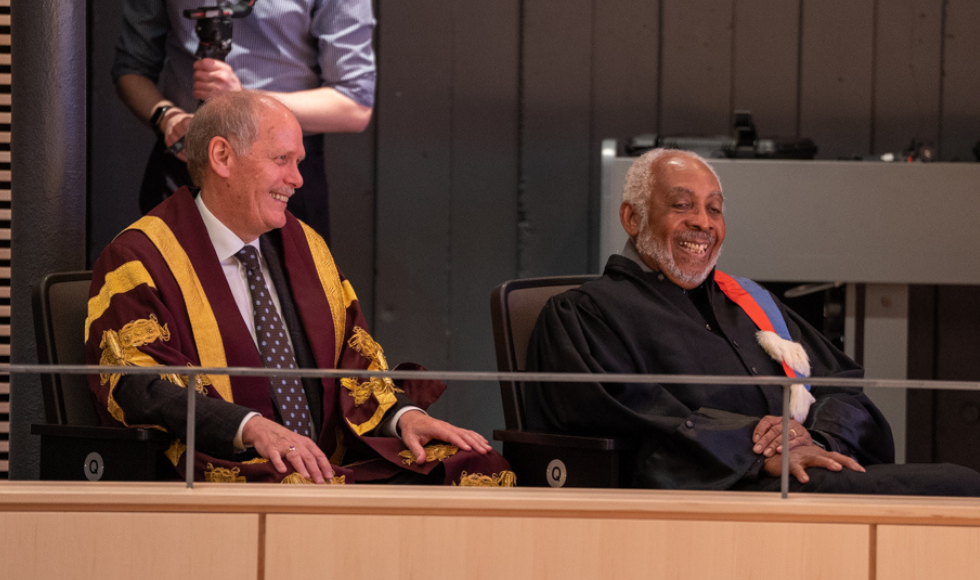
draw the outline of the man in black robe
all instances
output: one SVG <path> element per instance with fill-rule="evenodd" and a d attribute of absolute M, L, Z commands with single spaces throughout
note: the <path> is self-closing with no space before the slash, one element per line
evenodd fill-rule
<path fill-rule="evenodd" d="M 541 313 L 528 345 L 528 371 L 709 375 L 784 375 L 783 366 L 757 342 L 758 325 L 720 289 L 714 268 L 725 236 L 724 199 L 718 177 L 700 157 L 686 151 L 656 149 L 638 158 L 627 174 L 620 219 L 630 238 L 624 252 L 609 259 L 602 277 L 551 299 Z M 529 425 L 536 429 L 583 435 L 598 435 L 637 439 L 639 444 L 634 485 L 640 488 L 778 490 L 782 457 L 782 387 L 771 385 L 625 384 L 608 377 L 604 383 L 543 383 L 529 386 L 526 405 Z M 955 465 L 895 465 L 892 432 L 883 415 L 859 388 L 812 388 L 814 400 L 802 422 L 791 420 L 789 457 L 792 491 L 945 495 L 980 495 L 980 473 Z M 798 316 L 773 298 L 791 338 L 808 356 L 811 376 L 861 378 L 864 370 Z"/>

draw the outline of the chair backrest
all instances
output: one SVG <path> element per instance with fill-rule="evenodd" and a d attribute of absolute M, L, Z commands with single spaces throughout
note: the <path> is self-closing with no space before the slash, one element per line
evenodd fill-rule
<path fill-rule="evenodd" d="M 498 371 L 513 372 L 525 370 L 527 344 L 539 314 L 548 299 L 555 295 L 577 287 L 587 281 L 598 278 L 594 275 L 551 277 L 507 281 L 493 290 L 491 298 L 491 312 Z M 506 427 L 510 429 L 523 430 L 525 426 L 524 401 L 524 386 L 521 382 L 500 381 Z"/>
<path fill-rule="evenodd" d="M 39 362 L 43 364 L 85 364 L 84 324 L 87 314 L 88 296 L 92 275 L 89 271 L 50 274 L 41 280 L 33 290 L 35 329 Z M 41 375 L 42 390 L 46 417 L 48 424 L 69 425 L 99 425 L 100 421 L 95 409 L 93 398 L 85 375 L 53 375 Z"/>

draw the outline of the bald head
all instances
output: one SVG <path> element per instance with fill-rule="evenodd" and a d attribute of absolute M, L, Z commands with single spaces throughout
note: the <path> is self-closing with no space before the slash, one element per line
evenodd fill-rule
<path fill-rule="evenodd" d="M 260 121 L 264 112 L 277 112 L 292 115 L 288 108 L 276 99 L 255 91 L 244 90 L 224 93 L 207 100 L 196 112 L 185 136 L 185 153 L 187 157 L 188 170 L 195 185 L 202 186 L 209 163 L 208 152 L 210 142 L 216 137 L 222 137 L 228 140 L 238 155 L 243 155 L 252 145 L 258 137 Z"/>

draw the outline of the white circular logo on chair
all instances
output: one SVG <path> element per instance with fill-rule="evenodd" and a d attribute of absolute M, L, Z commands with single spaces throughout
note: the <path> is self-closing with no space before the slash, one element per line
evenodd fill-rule
<path fill-rule="evenodd" d="M 563 487 L 566 481 L 567 475 L 567 469 L 563 461 L 559 459 L 554 459 L 548 464 L 546 472 L 546 478 L 550 487 Z"/>
<path fill-rule="evenodd" d="M 101 479 L 104 471 L 104 462 L 102 456 L 97 452 L 91 452 L 86 456 L 83 467 L 86 478 L 90 481 L 97 481 Z"/>

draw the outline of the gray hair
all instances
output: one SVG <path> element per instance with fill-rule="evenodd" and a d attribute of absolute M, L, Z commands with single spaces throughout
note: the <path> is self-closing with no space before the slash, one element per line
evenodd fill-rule
<path fill-rule="evenodd" d="M 636 159 L 626 173 L 623 195 L 623 201 L 630 204 L 633 209 L 642 219 L 646 220 L 648 207 L 647 201 L 655 186 L 652 180 L 654 165 L 666 159 L 677 156 L 682 156 L 702 162 L 720 183 L 717 174 L 708 162 L 699 155 L 693 152 L 679 149 L 656 148 L 646 152 Z"/>
<path fill-rule="evenodd" d="M 214 137 L 222 137 L 228 140 L 237 155 L 245 155 L 257 138 L 259 130 L 261 108 L 270 106 L 269 97 L 255 91 L 244 90 L 232 92 L 228 92 L 204 102 L 195 114 L 184 137 L 188 171 L 195 185 L 201 186 L 209 160 L 208 147 Z"/>

